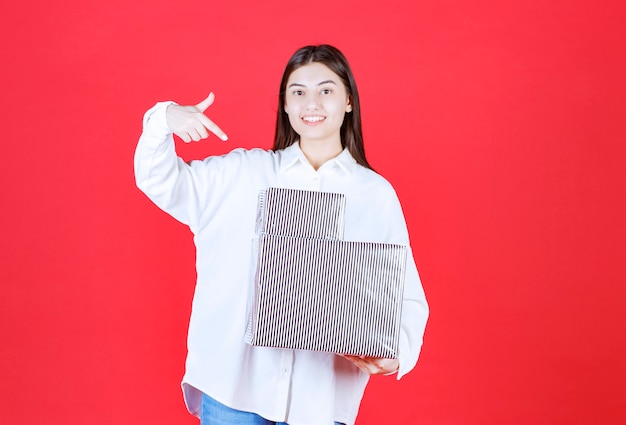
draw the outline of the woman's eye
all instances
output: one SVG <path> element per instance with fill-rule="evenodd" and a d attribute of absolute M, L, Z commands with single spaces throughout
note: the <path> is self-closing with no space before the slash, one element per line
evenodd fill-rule
<path fill-rule="evenodd" d="M 296 96 L 301 96 L 305 93 L 301 90 L 294 90 L 293 93 Z"/>
<path fill-rule="evenodd" d="M 326 88 L 324 89 L 322 89 L 321 92 L 323 94 L 330 94 L 332 93 L 332 89 Z"/>

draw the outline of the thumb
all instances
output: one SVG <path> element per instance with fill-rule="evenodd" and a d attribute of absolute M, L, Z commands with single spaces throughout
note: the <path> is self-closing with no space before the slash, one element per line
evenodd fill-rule
<path fill-rule="evenodd" d="M 213 92 L 211 92 L 206 99 L 205 99 L 199 103 L 195 106 L 198 109 L 202 112 L 203 112 L 214 102 L 215 96 Z"/>

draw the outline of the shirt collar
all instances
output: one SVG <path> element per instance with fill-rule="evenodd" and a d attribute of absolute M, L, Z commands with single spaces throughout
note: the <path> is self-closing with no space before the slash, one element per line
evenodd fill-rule
<path fill-rule="evenodd" d="M 310 165 L 309 162 L 299 146 L 299 142 L 297 141 L 288 147 L 282 150 L 282 154 L 280 164 L 280 171 L 283 172 L 299 163 Z M 333 165 L 337 165 L 338 166 L 347 173 L 352 173 L 358 164 L 346 147 L 341 154 L 325 163 L 321 168 L 326 168 Z"/>

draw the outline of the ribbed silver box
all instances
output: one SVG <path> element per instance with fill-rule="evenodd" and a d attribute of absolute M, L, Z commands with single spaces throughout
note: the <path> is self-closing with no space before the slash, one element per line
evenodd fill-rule
<path fill-rule="evenodd" d="M 302 238 L 343 239 L 345 202 L 345 196 L 341 194 L 324 192 L 276 188 L 269 188 L 260 193 L 257 217 L 256 233 L 298 237 Z"/>
<path fill-rule="evenodd" d="M 250 308 L 250 318 L 245 340 L 252 345 L 319 351 L 386 358 L 397 358 L 407 247 L 399 245 L 338 240 L 336 236 L 343 233 L 343 213 L 345 202 L 343 195 L 279 189 L 271 189 L 260 197 L 259 211 L 263 216 L 257 223 L 260 233 L 255 253 L 254 293 Z M 317 219 L 303 220 L 310 211 L 316 211 Z"/>

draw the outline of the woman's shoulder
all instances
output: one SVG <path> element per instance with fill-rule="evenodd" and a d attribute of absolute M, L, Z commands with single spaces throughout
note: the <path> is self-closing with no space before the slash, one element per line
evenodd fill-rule
<path fill-rule="evenodd" d="M 204 159 L 200 161 L 206 164 L 211 163 L 222 163 L 226 164 L 231 163 L 245 163 L 254 162 L 261 163 L 264 161 L 273 161 L 275 154 L 272 150 L 266 150 L 262 148 L 251 148 L 237 147 L 226 153 L 217 155 L 211 155 L 204 158 Z"/>
<path fill-rule="evenodd" d="M 364 184 L 366 184 L 371 187 L 390 194 L 391 195 L 395 196 L 396 192 L 392 184 L 381 174 L 377 172 L 372 169 L 365 167 L 361 165 L 357 165 L 356 170 L 357 168 L 358 178 L 362 180 Z"/>
<path fill-rule="evenodd" d="M 205 177 L 218 176 L 223 179 L 234 178 L 243 178 L 266 174 L 271 172 L 275 167 L 276 160 L 274 152 L 260 148 L 249 148 L 237 147 L 226 153 L 222 154 L 210 155 L 201 159 L 188 162 L 190 168 L 200 175 Z"/>
<path fill-rule="evenodd" d="M 251 148 L 237 147 L 232 150 L 224 156 L 230 156 L 243 158 L 250 159 L 261 159 L 272 158 L 276 155 L 272 150 L 268 150 L 261 148 Z"/>

